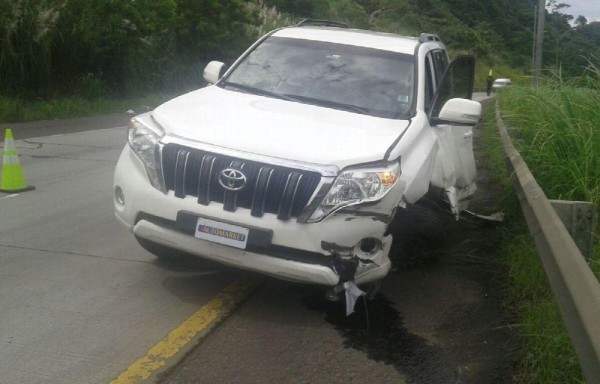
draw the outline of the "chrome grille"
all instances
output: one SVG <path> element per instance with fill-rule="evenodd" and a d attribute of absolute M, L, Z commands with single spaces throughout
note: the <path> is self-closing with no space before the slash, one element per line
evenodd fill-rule
<path fill-rule="evenodd" d="M 232 157 L 204 151 L 171 143 L 164 146 L 162 150 L 162 167 L 167 190 L 174 191 L 175 197 L 195 196 L 200 204 L 207 205 L 211 202 L 222 203 L 224 210 L 233 212 L 238 208 L 250 209 L 252 216 L 261 217 L 266 213 L 276 214 L 278 219 L 285 220 L 298 217 L 309 201 L 320 181 L 321 175 L 317 172 L 289 168 Z M 239 170 L 246 176 L 246 186 L 238 191 L 228 191 L 219 184 L 219 173 L 228 168 Z"/>

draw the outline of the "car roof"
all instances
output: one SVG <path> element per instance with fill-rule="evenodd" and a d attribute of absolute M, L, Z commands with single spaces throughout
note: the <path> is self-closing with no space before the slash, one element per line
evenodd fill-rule
<path fill-rule="evenodd" d="M 337 27 L 313 26 L 306 26 L 302 27 L 293 27 L 283 28 L 274 32 L 272 36 L 310 40 L 336 43 L 348 45 L 360 46 L 413 55 L 415 51 L 416 46 L 420 43 L 418 38 L 414 37 L 408 37 L 390 33 L 378 32 L 365 30 L 341 28 Z"/>

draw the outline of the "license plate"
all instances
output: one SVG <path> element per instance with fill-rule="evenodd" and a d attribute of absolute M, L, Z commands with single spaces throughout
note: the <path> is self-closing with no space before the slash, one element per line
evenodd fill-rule
<path fill-rule="evenodd" d="M 204 218 L 198 218 L 195 233 L 195 237 L 213 242 L 238 248 L 245 250 L 249 233 L 249 229 Z"/>

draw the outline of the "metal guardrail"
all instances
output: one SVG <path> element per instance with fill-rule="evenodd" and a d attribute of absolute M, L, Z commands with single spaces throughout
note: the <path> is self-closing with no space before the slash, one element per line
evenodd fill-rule
<path fill-rule="evenodd" d="M 496 101 L 496 121 L 503 143 L 512 180 L 531 234 L 534 239 L 541 260 L 585 377 L 589 384 L 600 383 L 600 284 L 555 211 L 519 153 L 513 145 L 506 128 L 500 116 L 499 107 Z"/>

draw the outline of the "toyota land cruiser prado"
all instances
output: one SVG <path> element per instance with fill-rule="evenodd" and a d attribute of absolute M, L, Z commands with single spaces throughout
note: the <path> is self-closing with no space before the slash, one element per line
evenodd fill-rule
<path fill-rule="evenodd" d="M 289 280 L 333 287 L 348 282 L 362 284 L 382 279 L 390 269 L 389 251 L 393 239 L 387 228 L 397 212 L 416 202 L 432 189 L 441 190 L 456 217 L 474 192 L 475 166 L 472 147 L 472 128 L 480 119 L 481 105 L 471 100 L 475 59 L 464 56 L 451 63 L 439 37 L 429 34 L 411 37 L 348 28 L 340 24 L 305 21 L 293 27 L 275 30 L 260 39 L 225 71 L 223 62 L 210 62 L 203 73 L 208 86 L 168 101 L 151 112 L 132 118 L 128 130 L 128 139 L 117 165 L 114 178 L 114 206 L 116 217 L 145 246 L 166 257 L 170 248 L 233 266 Z"/>

